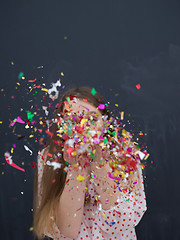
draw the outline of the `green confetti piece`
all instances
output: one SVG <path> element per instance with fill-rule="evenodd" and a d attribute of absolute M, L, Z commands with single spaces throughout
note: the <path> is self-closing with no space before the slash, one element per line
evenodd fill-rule
<path fill-rule="evenodd" d="M 66 97 L 67 101 L 70 102 L 70 97 Z"/>
<path fill-rule="evenodd" d="M 129 198 L 125 201 L 129 201 L 131 199 Z"/>
<path fill-rule="evenodd" d="M 91 91 L 92 95 L 95 95 L 96 93 L 95 87 L 94 89 L 93 87 Z"/>
<path fill-rule="evenodd" d="M 92 123 L 94 125 L 95 125 L 93 120 Z"/>
<path fill-rule="evenodd" d="M 104 143 L 107 143 L 108 141 L 108 139 L 106 138 L 104 138 Z"/>
<path fill-rule="evenodd" d="M 66 165 L 69 166 L 69 162 L 65 162 Z"/>
<path fill-rule="evenodd" d="M 114 137 L 116 133 L 116 131 L 113 131 L 112 134 Z"/>
<path fill-rule="evenodd" d="M 29 111 L 26 110 L 28 120 L 32 121 L 34 119 L 32 119 L 34 116 L 34 114 L 33 114 Z"/>
<path fill-rule="evenodd" d="M 21 71 L 18 76 L 18 79 L 21 79 L 24 75 L 23 71 L 22 73 Z"/>

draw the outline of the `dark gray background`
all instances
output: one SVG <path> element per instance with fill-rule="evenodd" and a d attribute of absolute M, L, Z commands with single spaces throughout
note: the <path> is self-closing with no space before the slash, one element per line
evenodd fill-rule
<path fill-rule="evenodd" d="M 180 1 L 170 0 L 143 0 L 123 1 L 119 0 L 87 1 L 35 0 L 27 1 L 0 1 L 0 77 L 1 89 L 5 90 L 0 93 L 1 119 L 0 130 L 1 134 L 0 143 L 1 164 L 0 179 L 0 239 L 7 240 L 17 240 L 32 239 L 32 233 L 29 229 L 32 225 L 32 194 L 35 169 L 31 167 L 33 160 L 36 164 L 37 152 L 41 146 L 32 139 L 28 139 L 26 135 L 30 135 L 21 124 L 17 124 L 15 134 L 9 126 L 9 120 L 21 115 L 25 119 L 25 111 L 30 110 L 30 106 L 37 104 L 41 114 L 40 107 L 42 96 L 40 92 L 35 95 L 27 94 L 27 80 L 37 78 L 39 84 L 46 83 L 47 88 L 50 88 L 52 82 L 56 82 L 60 77 L 65 85 L 65 89 L 75 85 L 85 85 L 93 87 L 103 95 L 113 109 L 116 102 L 120 105 L 117 111 L 125 111 L 125 118 L 134 123 L 127 126 L 137 132 L 141 131 L 148 134 L 141 138 L 143 146 L 147 146 L 150 154 L 144 173 L 145 179 L 145 188 L 148 209 L 136 229 L 138 240 L 180 240 L 180 225 L 180 204 L 179 183 L 180 160 L 179 154 L 180 144 L 179 138 L 180 130 L 180 115 L 179 111 L 180 93 Z M 10 151 L 12 144 L 17 144 L 13 157 L 15 163 L 25 169 L 25 173 L 9 166 L 4 159 L 4 152 Z M 23 72 L 26 78 L 18 89 L 15 89 L 19 72 Z M 23 144 L 28 145 L 33 151 L 32 157 L 24 148 Z M 137 83 L 141 83 L 141 90 L 136 89 Z M 35 69 L 39 65 L 44 65 L 44 69 Z M 18 139 L 18 134 L 26 136 L 22 139 Z M 64 72 L 65 76 L 61 78 L 60 72 Z M 45 102 L 52 102 L 50 98 Z M 15 66 L 10 65 L 12 60 Z M 114 95 L 119 92 L 119 96 Z"/>

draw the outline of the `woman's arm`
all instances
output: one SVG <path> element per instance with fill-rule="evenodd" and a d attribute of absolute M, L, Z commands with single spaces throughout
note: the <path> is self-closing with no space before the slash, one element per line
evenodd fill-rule
<path fill-rule="evenodd" d="M 83 215 L 84 204 L 85 192 L 85 188 L 87 185 L 87 178 L 83 181 L 78 181 L 76 176 L 80 175 L 86 177 L 88 176 L 87 170 L 81 170 L 81 172 L 78 168 L 77 172 L 73 167 L 71 170 L 72 171 L 68 171 L 67 176 L 66 183 L 62 194 L 59 200 L 59 201 L 55 215 L 56 219 L 56 224 L 63 235 L 70 238 L 76 238 L 80 229 Z"/>

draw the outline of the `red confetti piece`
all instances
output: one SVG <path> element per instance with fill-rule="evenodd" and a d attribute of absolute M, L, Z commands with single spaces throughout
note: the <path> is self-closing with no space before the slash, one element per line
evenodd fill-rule
<path fill-rule="evenodd" d="M 34 80 L 30 80 L 27 82 L 34 82 L 38 79 L 35 78 Z"/>
<path fill-rule="evenodd" d="M 35 162 L 33 160 L 32 165 L 33 170 L 35 167 Z"/>
<path fill-rule="evenodd" d="M 52 133 L 47 130 L 45 131 L 48 135 L 53 136 L 53 133 Z"/>
<path fill-rule="evenodd" d="M 136 87 L 138 90 L 142 87 L 141 86 L 140 84 L 137 84 Z"/>

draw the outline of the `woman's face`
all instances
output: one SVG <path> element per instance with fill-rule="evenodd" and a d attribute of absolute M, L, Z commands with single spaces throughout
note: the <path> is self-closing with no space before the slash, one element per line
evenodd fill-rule
<path fill-rule="evenodd" d="M 91 124 L 92 124 L 92 121 L 94 121 L 94 125 L 91 126 L 96 129 L 104 127 L 103 126 L 103 124 L 102 115 L 98 109 L 89 103 L 83 100 L 77 99 L 75 100 L 70 100 L 69 102 L 65 102 L 63 112 L 67 118 L 69 116 L 73 116 L 76 118 L 80 117 L 78 116 L 83 116 L 83 117 L 88 119 L 90 125 Z"/>

